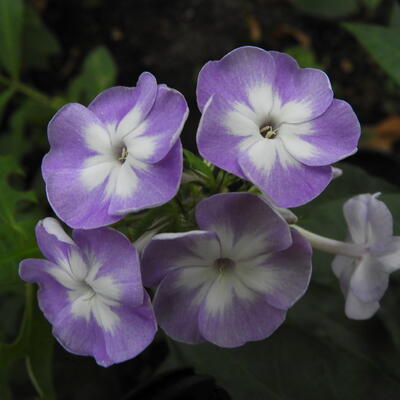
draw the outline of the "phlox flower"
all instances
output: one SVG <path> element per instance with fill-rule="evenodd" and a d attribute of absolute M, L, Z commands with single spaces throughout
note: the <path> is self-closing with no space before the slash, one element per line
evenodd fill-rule
<path fill-rule="evenodd" d="M 345 312 L 348 317 L 354 319 L 369 319 L 379 308 L 379 302 L 388 287 L 390 273 L 400 269 L 400 236 L 393 236 L 393 219 L 388 207 L 381 201 L 377 199 L 379 193 L 374 195 L 368 194 L 359 195 L 347 201 L 344 205 L 343 210 L 348 229 L 348 243 L 352 245 L 353 249 L 348 251 L 349 255 L 337 255 L 334 259 L 332 265 L 333 272 L 339 278 L 341 287 L 346 299 L 345 306 Z M 355 256 L 350 256 L 352 251 Z"/>
<path fill-rule="evenodd" d="M 182 233 L 164 233 L 155 235 L 143 252 L 142 261 L 142 273 L 145 286 L 157 287 L 153 303 L 158 322 L 168 335 L 178 341 L 193 343 L 208 341 L 223 347 L 236 347 L 249 341 L 260 340 L 268 336 L 283 323 L 287 309 L 302 296 L 308 285 L 311 272 L 311 249 L 306 240 L 289 226 L 269 205 L 258 196 L 247 193 L 226 193 L 215 195 L 200 202 L 196 209 L 196 220 L 201 230 Z"/>
<path fill-rule="evenodd" d="M 202 115 L 197 134 L 197 142 L 200 153 L 205 159 L 230 172 L 257 185 L 273 202 L 282 207 L 294 207 L 304 204 L 319 195 L 333 178 L 331 164 L 356 152 L 361 127 L 350 105 L 341 100 L 334 99 L 329 79 L 324 72 L 311 68 L 300 68 L 293 58 L 283 53 L 265 50 L 255 47 L 241 47 L 230 52 L 220 60 L 208 62 L 200 71 L 197 88 L 197 101 Z"/>
<path fill-rule="evenodd" d="M 24 281 L 39 283 L 38 300 L 39 306 L 53 327 L 53 334 L 65 349 L 75 354 L 93 356 L 99 365 L 106 366 L 132 358 L 144 350 L 152 341 L 156 331 L 156 324 L 153 311 L 149 297 L 142 285 L 138 256 L 135 249 L 124 235 L 110 228 L 101 228 L 94 230 L 74 230 L 71 239 L 63 230 L 58 221 L 52 218 L 46 218 L 37 224 L 36 235 L 39 247 L 46 259 L 26 259 L 20 263 L 20 276 Z"/>
<path fill-rule="evenodd" d="M 72 227 L 87 229 L 101 227 L 115 222 L 128 213 L 151 207 L 157 206 L 170 200 L 177 192 L 182 172 L 182 151 L 179 137 L 188 113 L 188 108 L 184 97 L 177 91 L 157 82 L 152 74 L 145 72 L 139 77 L 136 87 L 113 87 L 102 92 L 86 107 L 76 103 L 67 104 L 59 110 L 50 122 L 48 128 L 48 136 L 51 148 L 43 160 L 42 172 L 46 185 L 48 199 L 58 217 Z"/>

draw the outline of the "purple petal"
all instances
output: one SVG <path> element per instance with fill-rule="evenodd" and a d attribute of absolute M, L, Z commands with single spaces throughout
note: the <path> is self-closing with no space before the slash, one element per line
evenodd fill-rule
<path fill-rule="evenodd" d="M 385 252 L 376 257 L 376 258 L 383 267 L 386 272 L 391 273 L 400 269 L 400 237 L 395 236 L 389 241 L 385 247 Z"/>
<path fill-rule="evenodd" d="M 245 177 L 238 162 L 239 156 L 247 147 L 260 137 L 258 125 L 252 119 L 235 109 L 232 103 L 228 103 L 222 96 L 215 95 L 205 107 L 200 122 L 197 133 L 197 143 L 200 154 L 206 159 L 218 166 L 244 179 Z"/>
<path fill-rule="evenodd" d="M 112 198 L 108 212 L 113 215 L 123 215 L 132 212 L 136 212 L 145 208 L 155 207 L 167 202 L 173 198 L 177 192 L 179 187 L 182 174 L 182 147 L 179 139 L 166 156 L 166 157 L 156 164 L 149 164 L 142 166 L 130 168 L 127 162 L 124 162 L 125 172 L 118 177 L 116 191 Z M 136 179 L 136 183 L 131 182 Z"/>
<path fill-rule="evenodd" d="M 80 169 L 87 158 L 96 154 L 96 151 L 91 147 L 93 140 L 97 140 L 96 146 L 106 146 L 109 141 L 109 136 L 105 127 L 92 111 L 81 105 L 76 103 L 70 103 L 61 108 L 54 116 L 49 123 L 48 128 L 48 138 L 51 148 L 44 158 L 42 165 L 42 173 L 47 185 L 47 180 L 50 174 L 53 175 L 57 170 Z M 92 131 L 93 135 L 87 134 Z M 89 140 L 94 136 L 92 141 Z"/>
<path fill-rule="evenodd" d="M 273 87 L 274 93 L 274 108 L 277 113 L 276 117 L 280 122 L 295 123 L 303 122 L 311 120 L 322 114 L 331 104 L 333 98 L 333 94 L 329 80 L 326 74 L 322 71 L 311 68 L 299 68 L 295 59 L 288 55 L 280 52 L 271 51 L 270 54 L 274 59 L 276 67 L 276 75 Z"/>
<path fill-rule="evenodd" d="M 188 107 L 184 97 L 177 91 L 173 89 L 159 85 L 154 105 L 142 125 L 137 128 L 140 134 L 138 135 L 134 132 L 126 136 L 124 139 L 128 152 L 138 159 L 145 162 L 154 163 L 158 162 L 164 158 L 178 139 L 188 115 Z"/>
<path fill-rule="evenodd" d="M 214 306 L 208 307 L 208 301 L 203 302 L 200 311 L 199 320 L 200 334 L 207 340 L 221 347 L 236 347 L 250 341 L 261 340 L 272 334 L 283 322 L 285 318 L 285 311 L 274 308 L 265 301 L 261 295 L 255 293 L 252 297 L 245 299 L 240 298 L 234 293 L 230 303 L 220 310 L 214 310 Z M 209 289 L 208 296 L 218 297 L 218 287 Z"/>
<path fill-rule="evenodd" d="M 271 86 L 275 77 L 275 65 L 272 56 L 266 51 L 257 47 L 245 46 L 234 50 L 224 56 L 221 60 L 207 62 L 199 73 L 197 88 L 197 100 L 199 108 L 202 112 L 210 97 L 215 94 L 220 95 L 230 102 L 237 102 L 250 104 L 248 97 L 248 91 L 256 87 L 267 85 Z"/>
<path fill-rule="evenodd" d="M 360 126 L 357 117 L 348 103 L 338 100 L 334 100 L 325 112 L 317 118 L 308 122 L 297 124 L 282 124 L 279 128 L 279 134 L 286 148 L 294 158 L 303 163 L 310 166 L 316 166 L 327 165 L 340 160 L 354 153 L 357 149 L 357 145 L 360 135 Z"/>
<path fill-rule="evenodd" d="M 373 256 L 365 256 L 358 265 L 351 279 L 350 284 L 351 291 L 357 296 L 357 298 L 364 302 L 372 302 L 379 301 L 385 293 L 389 283 L 389 274 L 385 271 L 383 266 Z"/>
<path fill-rule="evenodd" d="M 120 318 L 120 322 L 112 332 L 104 331 L 105 352 L 109 358 L 103 358 L 99 364 L 105 366 L 125 361 L 134 357 L 143 351 L 152 341 L 157 330 L 157 326 L 153 310 L 149 296 L 145 292 L 144 303 L 140 306 L 124 306 L 113 309 Z"/>
<path fill-rule="evenodd" d="M 108 179 L 103 183 L 89 191 L 82 186 L 81 179 L 81 170 L 66 169 L 55 171 L 47 177 L 46 187 L 47 195 L 50 204 L 58 217 L 70 226 L 74 228 L 91 229 L 111 224 L 121 219 L 123 215 L 109 215 L 108 210 L 110 206 L 111 199 L 106 196 L 106 190 Z"/>
<path fill-rule="evenodd" d="M 141 263 L 144 284 L 148 287 L 153 287 L 160 283 L 166 275 L 177 268 L 196 267 L 208 268 L 219 257 L 221 253 L 219 241 L 215 232 L 195 231 L 180 233 L 168 233 L 155 235 L 143 252 Z"/>
<path fill-rule="evenodd" d="M 140 122 L 144 120 L 154 104 L 157 92 L 157 83 L 155 78 L 150 72 L 144 72 L 139 77 L 136 87 L 113 87 L 102 92 L 92 101 L 88 107 L 106 125 L 110 124 L 114 125 L 118 123 L 125 117 L 126 117 L 122 127 L 126 133 L 135 128 Z"/>
<path fill-rule="evenodd" d="M 246 177 L 260 188 L 264 194 L 270 197 L 278 206 L 285 207 L 294 207 L 299 206 L 308 202 L 319 195 L 326 187 L 332 178 L 332 170 L 330 166 L 314 167 L 310 167 L 299 162 L 292 157 L 287 151 L 279 137 L 272 139 L 262 139 L 251 146 L 247 151 L 243 153 L 239 159 L 239 163 Z"/>
<path fill-rule="evenodd" d="M 292 306 L 305 292 L 308 286 L 311 275 L 312 267 L 311 259 L 312 253 L 312 249 L 306 240 L 296 231 L 291 229 L 293 240 L 292 246 L 285 250 L 274 253 L 267 257 L 265 261 L 250 269 L 249 268 L 243 269 L 242 281 L 249 287 L 261 294 L 265 296 L 265 300 L 272 306 L 279 309 L 286 310 Z"/>
<path fill-rule="evenodd" d="M 119 301 L 128 306 L 137 306 L 143 304 L 144 292 L 141 277 L 138 255 L 135 249 L 126 236 L 115 230 L 108 228 L 101 228 L 93 230 L 74 230 L 73 235 L 74 240 L 87 257 L 92 266 L 91 274 L 94 280 L 101 277 L 112 277 L 113 281 L 124 290 L 120 295 Z"/>
<path fill-rule="evenodd" d="M 344 204 L 343 209 L 344 214 L 352 240 L 356 243 L 370 245 L 384 243 L 391 239 L 393 232 L 393 218 L 387 206 L 381 201 L 376 198 L 376 195 L 367 194 L 364 194 L 353 197 Z"/>
<path fill-rule="evenodd" d="M 58 282 L 49 272 L 52 269 L 57 268 L 56 265 L 46 260 L 38 259 L 27 259 L 20 262 L 19 275 L 24 281 L 32 283 L 38 283 L 39 287 L 38 294 L 38 299 L 39 307 L 49 321 L 54 321 L 58 316 L 60 311 L 66 307 L 69 306 L 70 302 L 68 295 L 68 289 Z"/>
<path fill-rule="evenodd" d="M 371 318 L 376 312 L 379 308 L 379 303 L 374 301 L 370 302 L 363 302 L 359 299 L 350 291 L 346 299 L 345 309 L 345 313 L 348 318 L 358 320 L 363 320 Z"/>
<path fill-rule="evenodd" d="M 198 321 L 199 305 L 207 290 L 208 285 L 196 279 L 191 280 L 182 278 L 182 274 L 197 274 L 200 269 L 207 270 L 201 267 L 191 267 L 177 270 L 170 272 L 162 281 L 157 290 L 153 303 L 157 320 L 160 326 L 172 339 L 191 344 L 200 343 L 205 341 L 199 331 Z"/>
<path fill-rule="evenodd" d="M 62 257 L 64 258 L 68 258 L 71 248 L 71 246 L 77 250 L 76 244 L 73 241 L 65 232 L 58 221 L 56 219 L 48 217 L 38 222 L 35 228 L 35 231 L 38 245 L 42 253 L 46 258 L 55 263 Z"/>
<path fill-rule="evenodd" d="M 234 259 L 242 259 L 285 249 L 291 245 L 292 241 L 288 225 L 270 206 L 259 197 L 253 194 L 245 193 L 226 193 L 215 195 L 201 201 L 196 208 L 196 219 L 201 229 L 216 232 L 221 242 L 222 250 L 222 257 L 228 257 Z"/>

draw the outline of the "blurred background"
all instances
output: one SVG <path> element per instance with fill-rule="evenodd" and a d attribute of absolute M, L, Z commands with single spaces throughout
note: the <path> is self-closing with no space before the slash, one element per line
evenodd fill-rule
<path fill-rule="evenodd" d="M 93 360 L 68 354 L 50 340 L 49 328 L 34 306 L 24 308 L 25 300 L 33 297 L 18 279 L 17 264 L 22 258 L 39 256 L 32 231 L 37 219 L 51 213 L 46 200 L 40 170 L 41 159 L 48 150 L 46 125 L 57 109 L 67 102 L 79 102 L 86 105 L 102 90 L 114 85 L 133 86 L 142 71 L 151 71 L 159 81 L 181 91 L 188 101 L 190 114 L 182 135 L 184 146 L 196 153 L 195 136 L 200 116 L 195 99 L 196 79 L 200 68 L 209 60 L 218 59 L 234 48 L 245 44 L 289 53 L 304 67 L 322 68 L 328 75 L 337 98 L 344 99 L 352 105 L 362 124 L 362 135 L 359 152 L 346 161 L 393 185 L 400 185 L 400 4 L 393 0 L 62 0 L 0 0 L 0 340 L 0 376 L 0 398 L 32 399 L 37 398 L 82 399 L 227 399 L 236 397 L 224 389 L 212 373 L 197 374 L 188 362 L 171 366 L 168 347 L 162 336 L 137 359 L 106 369 L 97 367 Z M 389 368 L 389 379 L 398 379 L 396 374 Z M 295 397 L 277 397 L 271 394 L 268 398 L 294 399 Z M 389 400 L 397 397 L 380 397 Z"/>

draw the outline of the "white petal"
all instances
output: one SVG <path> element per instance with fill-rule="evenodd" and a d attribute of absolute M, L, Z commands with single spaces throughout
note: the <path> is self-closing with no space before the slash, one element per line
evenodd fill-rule
<path fill-rule="evenodd" d="M 86 127 L 84 134 L 85 141 L 88 148 L 100 154 L 105 154 L 109 153 L 111 146 L 110 136 L 106 128 L 98 124 L 93 123 Z"/>
<path fill-rule="evenodd" d="M 121 296 L 121 291 L 119 285 L 115 282 L 113 278 L 109 276 L 103 276 L 93 281 L 87 280 L 88 282 L 96 293 L 106 297 L 113 300 L 119 300 Z"/>
<path fill-rule="evenodd" d="M 86 190 L 90 191 L 100 185 L 112 174 L 113 170 L 120 167 L 119 163 L 115 161 L 105 161 L 94 164 L 95 162 L 94 157 L 88 159 L 86 166 L 82 170 L 80 175 L 82 183 Z"/>
<path fill-rule="evenodd" d="M 259 127 L 264 123 L 269 122 L 270 113 L 273 107 L 274 101 L 274 96 L 272 86 L 268 84 L 264 83 L 251 88 L 248 91 L 248 97 L 251 108 L 253 109 L 256 115 L 256 122 Z"/>
<path fill-rule="evenodd" d="M 109 305 L 116 305 L 118 304 L 113 304 L 109 302 L 107 303 L 104 298 L 100 295 L 96 295 L 91 301 L 90 300 L 93 314 L 97 322 L 104 330 L 108 331 L 112 331 L 115 326 L 119 321 L 119 316 L 114 312 L 110 309 Z"/>
<path fill-rule="evenodd" d="M 133 170 L 130 162 L 126 161 L 119 170 L 118 175 L 116 179 L 115 186 L 115 190 L 114 194 L 121 197 L 127 197 L 131 196 L 138 186 L 139 181 L 137 176 Z"/>
<path fill-rule="evenodd" d="M 56 236 L 56 237 L 59 241 L 67 243 L 72 245 L 76 245 L 75 244 L 71 238 L 66 234 L 61 225 L 55 218 L 48 217 L 42 220 L 42 225 L 46 232 L 52 235 Z"/>

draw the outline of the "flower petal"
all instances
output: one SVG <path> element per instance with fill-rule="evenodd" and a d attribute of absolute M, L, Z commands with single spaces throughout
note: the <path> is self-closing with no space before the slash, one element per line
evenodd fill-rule
<path fill-rule="evenodd" d="M 246 177 L 260 188 L 264 194 L 270 197 L 278 206 L 285 207 L 295 207 L 306 203 L 320 194 L 326 187 L 332 178 L 332 170 L 330 166 L 314 167 L 310 167 L 301 163 L 294 159 L 286 149 L 280 138 L 276 137 L 275 139 L 264 139 L 256 142 L 246 151 L 239 157 L 239 163 Z"/>
<path fill-rule="evenodd" d="M 46 260 L 38 259 L 27 259 L 20 262 L 19 275 L 24 281 L 32 283 L 38 283 L 39 287 L 38 294 L 38 302 L 41 310 L 49 321 L 53 321 L 57 318 L 59 311 L 70 305 L 70 300 L 68 294 L 68 289 L 50 274 L 50 272 L 59 269 L 55 264 Z"/>
<path fill-rule="evenodd" d="M 143 351 L 152 341 L 157 330 L 157 326 L 153 310 L 150 299 L 147 293 L 145 292 L 143 305 L 137 306 L 124 305 L 113 309 L 119 318 L 119 324 L 111 331 L 104 331 L 105 353 L 108 356 L 98 361 L 99 364 L 105 366 L 125 361 L 134 357 Z"/>
<path fill-rule="evenodd" d="M 72 239 L 67 235 L 60 224 L 55 218 L 47 217 L 37 223 L 35 230 L 38 245 L 43 255 L 52 262 L 57 263 L 60 258 L 65 259 L 69 256 L 72 247 L 77 249 L 76 245 Z"/>
<path fill-rule="evenodd" d="M 343 209 L 344 214 L 352 240 L 356 243 L 361 244 L 370 245 L 383 243 L 391 239 L 393 234 L 393 218 L 387 206 L 381 201 L 377 199 L 377 195 L 364 194 L 353 197 L 344 204 Z"/>
<path fill-rule="evenodd" d="M 135 88 L 118 86 L 108 89 L 102 92 L 92 101 L 88 107 L 105 125 L 114 127 L 118 124 L 119 139 L 134 129 L 144 120 L 154 104 L 157 92 L 157 83 L 155 78 L 150 72 L 144 72 L 139 77 Z"/>
<path fill-rule="evenodd" d="M 291 229 L 293 240 L 292 246 L 285 250 L 273 253 L 263 259 L 259 259 L 256 263 L 249 261 L 241 262 L 238 266 L 238 274 L 241 280 L 247 287 L 260 294 L 265 296 L 265 300 L 273 307 L 285 310 L 292 306 L 305 292 L 308 286 L 311 275 L 312 267 L 311 261 L 312 249 L 306 240 L 295 230 Z"/>
<path fill-rule="evenodd" d="M 124 143 L 126 144 L 128 152 L 135 158 L 150 163 L 156 163 L 163 159 L 171 149 L 178 139 L 188 115 L 188 107 L 182 94 L 175 90 L 159 84 L 156 98 L 153 106 L 146 118 L 135 130 L 124 138 Z"/>
<path fill-rule="evenodd" d="M 383 266 L 376 258 L 369 256 L 365 256 L 358 265 L 350 281 L 350 288 L 359 299 L 364 302 L 368 302 L 379 301 L 385 293 L 389 283 L 389 273 L 385 271 Z"/>
<path fill-rule="evenodd" d="M 236 260 L 251 258 L 271 252 L 286 249 L 291 245 L 292 241 L 288 225 L 271 207 L 258 196 L 247 193 L 225 193 L 215 195 L 201 201 L 196 208 L 196 219 L 200 228 L 206 230 L 216 232 L 221 243 L 222 252 L 220 257 L 227 257 Z"/>
<path fill-rule="evenodd" d="M 205 341 L 199 331 L 198 321 L 199 305 L 205 295 L 209 286 L 208 279 L 209 268 L 195 267 L 190 267 L 169 272 L 159 286 L 153 301 L 154 308 L 157 320 L 162 329 L 173 339 L 179 341 L 192 344 L 204 342 Z"/>
<path fill-rule="evenodd" d="M 48 128 L 48 137 L 51 148 L 44 158 L 42 165 L 42 174 L 47 185 L 47 180 L 50 174 L 53 175 L 59 170 L 72 169 L 81 169 L 86 159 L 104 150 L 110 143 L 110 139 L 106 128 L 93 112 L 81 105 L 76 103 L 70 103 L 61 108 L 54 116 L 49 123 Z M 48 191 L 52 191 L 51 184 L 48 188 Z"/>
<path fill-rule="evenodd" d="M 269 54 L 273 57 L 276 67 L 276 75 L 273 87 L 274 95 L 274 107 L 271 116 L 278 124 L 283 122 L 290 123 L 296 123 L 308 121 L 313 119 L 324 113 L 331 103 L 333 98 L 333 94 L 328 76 L 323 71 L 311 68 L 300 68 L 295 59 L 288 55 L 280 52 L 271 51 Z"/>
<path fill-rule="evenodd" d="M 256 140 L 261 138 L 258 125 L 250 118 L 235 108 L 234 104 L 227 102 L 222 96 L 214 95 L 204 108 L 197 133 L 197 144 L 200 154 L 206 159 L 218 166 L 244 179 L 245 177 L 238 162 L 240 154 Z"/>
<path fill-rule="evenodd" d="M 216 259 L 220 257 L 221 252 L 219 240 L 214 232 L 198 231 L 192 231 L 181 233 L 163 233 L 154 236 L 144 251 L 141 259 L 143 279 L 145 286 L 149 287 L 153 287 L 160 283 L 165 276 L 177 268 L 196 267 L 208 269 Z"/>
<path fill-rule="evenodd" d="M 257 47 L 245 46 L 234 50 L 224 56 L 221 60 L 215 61 L 211 61 L 204 65 L 199 74 L 197 88 L 197 100 L 200 111 L 203 111 L 206 103 L 212 95 L 217 94 L 223 97 L 230 102 L 238 102 L 250 105 L 248 92 L 255 87 L 261 87 L 272 86 L 275 75 L 275 64 L 271 55 L 266 51 Z M 268 103 L 268 98 L 264 100 Z"/>
<path fill-rule="evenodd" d="M 136 212 L 145 208 L 155 207 L 167 202 L 173 198 L 177 192 L 182 174 L 182 148 L 180 140 L 178 140 L 166 157 L 156 164 L 148 164 L 135 162 L 131 171 L 125 171 L 119 183 L 120 187 L 124 187 L 124 183 L 128 185 L 127 190 L 117 191 L 113 196 L 108 211 L 108 213 L 116 218 L 131 212 Z M 134 186 L 131 181 L 136 178 L 138 183 Z"/>
<path fill-rule="evenodd" d="M 348 103 L 335 99 L 324 113 L 317 118 L 305 123 L 291 124 L 284 123 L 279 128 L 279 135 L 287 149 L 295 159 L 309 166 L 316 166 L 327 165 L 340 160 L 354 153 L 357 149 L 357 145 L 360 135 L 360 126 L 357 118 L 355 114 Z"/>
<path fill-rule="evenodd" d="M 376 257 L 376 258 L 383 267 L 386 272 L 391 273 L 400 269 L 400 237 L 396 236 L 395 235 L 385 247 L 385 253 Z"/>
<path fill-rule="evenodd" d="M 108 211 L 111 200 L 107 193 L 107 185 L 111 177 L 98 186 L 89 190 L 82 185 L 82 174 L 81 170 L 67 169 L 63 169 L 50 174 L 47 178 L 46 187 L 49 202 L 58 217 L 72 227 L 77 228 L 90 229 L 112 224 L 122 218 L 122 216 L 116 215 L 109 215 Z"/>
<path fill-rule="evenodd" d="M 86 254 L 90 267 L 89 273 L 86 279 L 97 293 L 100 293 L 108 298 L 116 300 L 121 303 L 131 306 L 140 306 L 143 302 L 144 291 L 142 285 L 141 275 L 138 255 L 135 249 L 126 236 L 115 230 L 108 228 L 101 228 L 93 230 L 74 230 L 73 235 L 75 241 L 83 252 Z M 116 293 L 112 291 L 114 287 L 118 289 Z"/>
<path fill-rule="evenodd" d="M 372 301 L 370 302 L 363 302 L 355 295 L 350 291 L 347 296 L 345 306 L 345 313 L 348 318 L 358 320 L 363 320 L 371 318 L 376 312 L 379 308 L 379 302 Z"/>
<path fill-rule="evenodd" d="M 268 304 L 262 296 L 248 289 L 248 297 L 239 296 L 236 292 L 232 292 L 230 303 L 220 309 L 215 307 L 216 302 L 224 295 L 229 288 L 225 288 L 221 291 L 221 285 L 216 282 L 215 286 L 210 288 L 206 297 L 211 297 L 212 301 L 204 301 L 201 306 L 199 317 L 200 334 L 207 340 L 221 347 L 236 347 L 250 341 L 261 340 L 272 334 L 283 322 L 285 318 L 285 311 L 277 309 Z"/>

